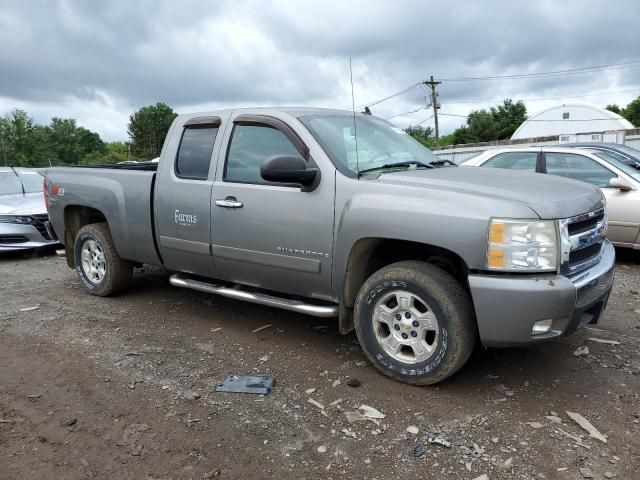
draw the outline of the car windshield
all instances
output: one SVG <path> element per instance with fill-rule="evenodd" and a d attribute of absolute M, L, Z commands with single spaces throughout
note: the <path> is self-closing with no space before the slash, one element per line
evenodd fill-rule
<path fill-rule="evenodd" d="M 639 162 L 640 162 L 640 150 L 624 145 L 617 145 L 616 148 L 628 156 Z"/>
<path fill-rule="evenodd" d="M 635 181 L 640 181 L 640 170 L 618 159 L 617 157 L 610 154 L 608 152 L 598 151 L 593 154 L 604 160 L 613 166 L 624 172 L 626 174 L 632 177 Z"/>
<path fill-rule="evenodd" d="M 13 195 L 27 193 L 34 193 L 42 191 L 42 175 L 35 171 L 23 170 L 18 170 L 16 174 L 13 170 L 0 170 L 0 195 Z"/>
<path fill-rule="evenodd" d="M 322 146 L 338 167 L 343 166 L 354 173 L 381 168 L 408 168 L 412 166 L 427 166 L 431 164 L 441 165 L 441 161 L 437 156 L 401 129 L 383 120 L 369 116 L 357 115 L 354 128 L 354 117 L 349 115 L 310 115 L 299 118 L 309 130 L 314 137 Z M 357 154 L 356 151 L 356 132 L 357 134 Z"/>

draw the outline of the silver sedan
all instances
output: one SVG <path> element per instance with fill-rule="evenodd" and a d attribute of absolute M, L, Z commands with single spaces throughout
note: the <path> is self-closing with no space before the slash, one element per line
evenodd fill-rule
<path fill-rule="evenodd" d="M 474 166 L 490 168 L 501 168 L 550 174 L 587 182 L 600 187 L 606 197 L 609 226 L 607 237 L 615 246 L 640 249 L 640 170 L 621 161 L 612 155 L 599 149 L 551 147 L 528 147 L 526 148 L 502 148 L 489 150 L 463 163 L 464 166 Z"/>
<path fill-rule="evenodd" d="M 0 167 L 0 252 L 27 250 L 54 245 L 58 243 L 51 230 L 47 228 L 48 218 L 43 191 L 43 178 L 41 174 L 34 170 L 16 167 Z"/>

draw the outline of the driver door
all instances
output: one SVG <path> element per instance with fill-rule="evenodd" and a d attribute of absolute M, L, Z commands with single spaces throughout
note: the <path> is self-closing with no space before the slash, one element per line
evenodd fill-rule
<path fill-rule="evenodd" d="M 212 190 L 212 253 L 222 279 L 236 283 L 321 299 L 331 299 L 331 278 L 335 171 L 321 170 L 321 179 L 314 191 L 304 191 L 299 187 L 268 182 L 262 179 L 260 169 L 265 160 L 276 155 L 301 155 L 306 162 L 313 162 L 307 147 L 293 129 L 283 120 L 271 116 L 243 114 L 236 117 L 225 137 L 226 155 L 223 168 L 219 169 Z"/>

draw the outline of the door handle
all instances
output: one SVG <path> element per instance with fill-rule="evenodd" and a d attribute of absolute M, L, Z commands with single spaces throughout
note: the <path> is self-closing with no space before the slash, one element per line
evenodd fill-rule
<path fill-rule="evenodd" d="M 241 208 L 243 207 L 243 203 L 239 201 L 234 197 L 228 197 L 224 199 L 219 199 L 215 201 L 215 205 L 220 207 L 227 208 Z"/>

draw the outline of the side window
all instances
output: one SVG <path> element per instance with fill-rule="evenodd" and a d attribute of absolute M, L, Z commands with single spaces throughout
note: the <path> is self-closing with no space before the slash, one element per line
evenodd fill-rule
<path fill-rule="evenodd" d="M 217 127 L 209 126 L 204 127 L 188 127 L 184 129 L 181 140 L 176 160 L 175 169 L 177 176 L 190 179 L 207 179 L 213 149 L 218 129 Z"/>
<path fill-rule="evenodd" d="M 484 167 L 500 168 L 518 170 L 522 170 L 535 172 L 536 170 L 538 152 L 507 152 L 496 155 L 482 165 Z"/>
<path fill-rule="evenodd" d="M 227 157 L 224 180 L 229 182 L 250 183 L 267 183 L 261 178 L 260 170 L 263 163 L 267 158 L 278 155 L 290 155 L 299 156 L 300 154 L 284 133 L 277 129 L 268 126 L 248 125 L 235 125 Z"/>
<path fill-rule="evenodd" d="M 558 153 L 545 153 L 547 174 L 557 175 L 586 182 L 601 187 L 607 187 L 611 178 L 617 177 L 617 175 L 605 167 L 590 158 L 578 154 Z"/>

